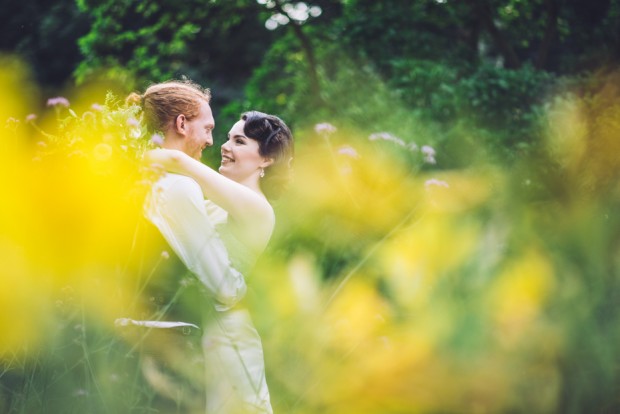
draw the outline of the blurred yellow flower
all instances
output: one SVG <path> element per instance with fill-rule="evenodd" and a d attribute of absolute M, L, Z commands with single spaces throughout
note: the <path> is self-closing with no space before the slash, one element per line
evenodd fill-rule
<path fill-rule="evenodd" d="M 575 97 L 557 98 L 548 114 L 547 133 L 547 145 L 553 155 L 555 155 L 562 166 L 574 171 L 582 157 L 587 145 L 586 141 L 588 132 L 587 121 L 583 113 L 583 108 Z"/>
<path fill-rule="evenodd" d="M 385 243 L 379 253 L 380 271 L 385 277 L 389 291 L 398 304 L 406 308 L 416 308 L 425 305 L 438 278 L 444 276 L 467 261 L 480 237 L 480 232 L 475 222 L 470 222 L 450 216 L 435 214 L 429 214 L 408 226 Z"/>
<path fill-rule="evenodd" d="M 105 161 L 109 159 L 112 155 L 113 151 L 111 146 L 105 143 L 99 143 L 94 147 L 93 151 L 93 155 L 96 160 L 101 161 Z"/>
<path fill-rule="evenodd" d="M 507 340 L 517 339 L 540 314 L 546 304 L 547 300 L 555 285 L 554 270 L 549 260 L 542 252 L 532 248 L 510 261 L 499 275 L 490 289 L 488 298 L 489 310 L 503 335 Z"/>
<path fill-rule="evenodd" d="M 389 309 L 385 301 L 380 296 L 375 288 L 361 275 L 356 275 L 356 277 L 350 280 L 338 294 L 328 308 L 324 316 L 332 347 L 341 349 L 350 350 L 377 333 L 389 318 Z"/>
<path fill-rule="evenodd" d="M 0 270 L 0 360 L 11 355 L 18 355 L 34 353 L 54 334 L 54 301 L 52 295 L 51 276 L 47 269 L 35 267 L 21 244 L 17 244 L 15 240 L 0 239 L 0 256 L 2 263 Z"/>
<path fill-rule="evenodd" d="M 432 178 L 425 181 L 425 188 L 426 196 L 424 205 L 425 211 L 432 212 L 456 214 L 466 212 L 471 209 L 485 205 L 489 198 L 501 188 L 503 179 L 499 171 L 487 167 L 479 170 L 444 171 L 440 173 L 434 174 Z"/>
<path fill-rule="evenodd" d="M 305 152 L 306 156 L 299 156 L 295 163 L 295 178 L 296 184 L 290 199 L 295 201 L 296 216 L 304 219 L 299 224 L 299 228 L 313 234 L 318 229 L 325 229 L 325 239 L 348 246 L 356 234 L 365 234 L 380 237 L 386 234 L 418 207 L 423 197 L 422 183 L 411 172 L 410 166 L 378 152 L 366 141 L 349 131 L 351 142 L 355 141 L 354 145 L 344 143 L 338 146 L 330 147 L 321 141 L 319 146 L 314 145 L 311 150 Z M 300 147 L 299 152 L 304 153 L 304 149 Z"/>

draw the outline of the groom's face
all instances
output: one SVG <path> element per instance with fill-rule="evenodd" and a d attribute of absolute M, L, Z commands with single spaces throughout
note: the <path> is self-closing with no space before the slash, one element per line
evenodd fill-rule
<path fill-rule="evenodd" d="M 195 159 L 200 160 L 203 151 L 207 146 L 211 146 L 213 143 L 213 139 L 212 132 L 214 128 L 214 120 L 210 106 L 205 100 L 201 104 L 200 111 L 197 117 L 186 123 L 186 134 L 185 139 L 184 152 Z"/>

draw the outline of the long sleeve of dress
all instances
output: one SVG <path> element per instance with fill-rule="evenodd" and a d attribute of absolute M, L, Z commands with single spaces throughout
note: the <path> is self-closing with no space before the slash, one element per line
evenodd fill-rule
<path fill-rule="evenodd" d="M 191 178 L 175 174 L 167 174 L 154 185 L 145 207 L 145 215 L 159 230 L 170 246 L 186 266 L 201 282 L 215 301 L 216 310 L 223 311 L 231 308 L 244 297 L 247 287 L 243 275 L 233 267 L 226 248 L 206 210 L 202 192 L 198 184 Z"/>

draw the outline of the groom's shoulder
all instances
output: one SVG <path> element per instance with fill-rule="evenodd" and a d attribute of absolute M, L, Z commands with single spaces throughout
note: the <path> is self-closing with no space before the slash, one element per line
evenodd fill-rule
<path fill-rule="evenodd" d="M 172 173 L 165 173 L 155 184 L 155 186 L 163 188 L 172 187 L 193 187 L 200 188 L 197 182 L 193 178 L 183 175 Z"/>
<path fill-rule="evenodd" d="M 153 188 L 155 192 L 162 193 L 162 192 L 171 196 L 182 196 L 184 195 L 189 196 L 197 194 L 201 195 L 202 192 L 198 183 L 192 178 L 182 175 L 170 173 L 167 173 L 155 183 Z"/>

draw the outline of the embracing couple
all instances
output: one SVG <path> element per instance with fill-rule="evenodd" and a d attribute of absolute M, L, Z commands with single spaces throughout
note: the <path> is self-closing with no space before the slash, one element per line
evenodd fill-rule
<path fill-rule="evenodd" d="M 159 277 L 163 289 L 148 298 L 157 311 L 117 320 L 117 324 L 160 332 L 170 328 L 196 328 L 200 325 L 207 413 L 272 413 L 266 380 L 261 340 L 242 301 L 246 291 L 245 276 L 268 243 L 275 225 L 274 211 L 268 200 L 277 197 L 286 184 L 293 155 L 293 137 L 287 125 L 278 117 L 254 111 L 244 113 L 228 132 L 228 138 L 221 147 L 222 158 L 219 172 L 200 162 L 202 151 L 213 144 L 214 119 L 211 111 L 209 90 L 187 81 L 170 81 L 150 86 L 142 95 L 133 94 L 133 100 L 141 106 L 145 123 L 150 133 L 160 132 L 164 135 L 162 148 L 146 152 L 147 163 L 161 166 L 166 171 L 153 186 L 145 205 L 145 214 L 157 237 L 162 238 L 184 269 Z M 158 275 L 149 278 L 148 283 L 157 285 Z"/>

